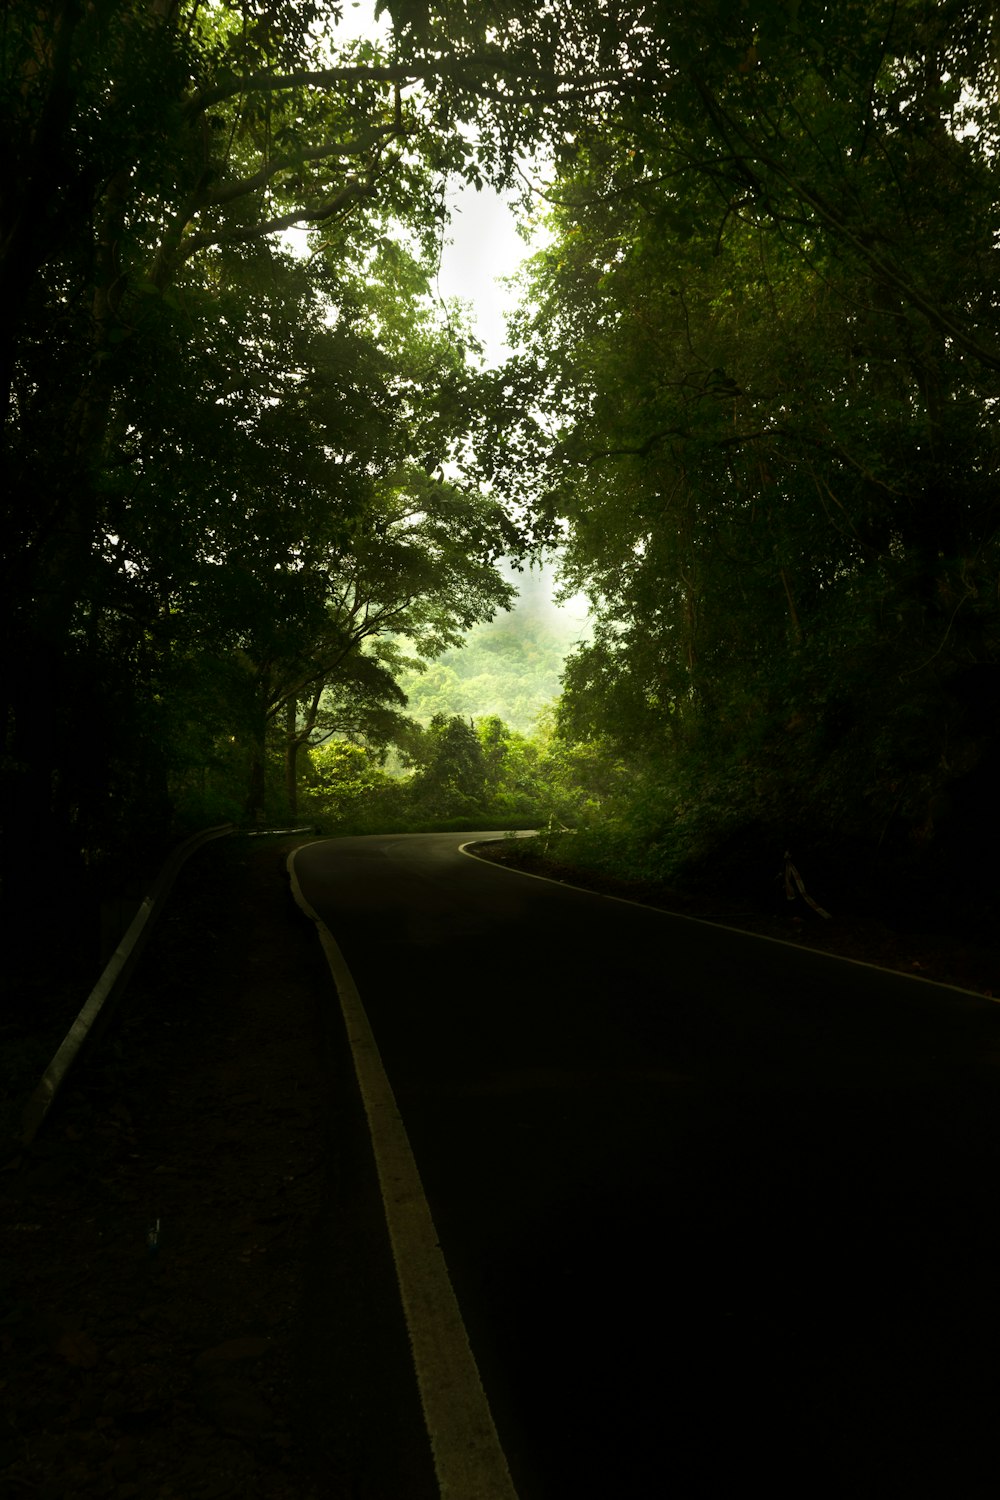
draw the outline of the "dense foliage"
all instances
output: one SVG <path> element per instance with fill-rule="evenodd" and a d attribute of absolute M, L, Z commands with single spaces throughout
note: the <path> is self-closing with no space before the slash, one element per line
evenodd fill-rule
<path fill-rule="evenodd" d="M 411 720 L 396 736 L 399 764 L 388 770 L 374 746 L 333 737 L 305 755 L 299 809 L 324 833 L 353 833 L 461 829 L 544 829 L 546 843 L 585 820 L 599 825 L 605 810 L 613 814 L 612 788 L 620 787 L 628 773 L 623 763 L 602 747 L 568 745 L 555 731 L 552 714 L 542 716 L 532 735 L 519 733 L 494 714 L 477 719 L 440 712 L 423 725 Z"/>
<path fill-rule="evenodd" d="M 809 844 L 839 888 L 917 874 L 966 903 L 992 875 L 992 848 L 1000 829 L 997 758 L 1000 742 L 1000 501 L 995 416 L 998 388 L 997 36 L 991 7 L 924 3 L 842 4 L 647 6 L 648 40 L 663 49 L 662 93 L 642 95 L 564 143 L 551 202 L 552 245 L 536 257 L 525 286 L 521 357 L 496 376 L 496 399 L 510 404 L 493 456 L 493 475 L 517 494 L 532 485 L 538 526 L 565 533 L 570 584 L 588 590 L 596 615 L 595 639 L 571 660 L 559 717 L 564 736 L 604 743 L 633 766 L 631 788 L 595 837 L 638 871 L 668 876 L 690 860 L 761 860 L 761 845 Z"/>

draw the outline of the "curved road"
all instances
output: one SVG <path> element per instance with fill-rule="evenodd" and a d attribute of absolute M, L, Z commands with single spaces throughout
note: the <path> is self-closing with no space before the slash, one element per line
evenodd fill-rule
<path fill-rule="evenodd" d="M 981 1360 L 1000 1358 L 1000 1310 L 997 1299 L 1000 1007 L 965 993 L 517 874 L 472 858 L 458 847 L 479 834 L 344 838 L 305 846 L 294 856 L 305 898 L 331 929 L 352 972 L 405 1125 L 520 1500 L 727 1495 L 737 1487 L 791 1495 L 978 1494 L 980 1441 L 992 1440 L 994 1394 Z"/>

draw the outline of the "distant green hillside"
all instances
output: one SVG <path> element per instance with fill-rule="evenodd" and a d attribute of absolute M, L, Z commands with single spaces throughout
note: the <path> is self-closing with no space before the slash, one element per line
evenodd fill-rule
<path fill-rule="evenodd" d="M 535 570 L 513 576 L 521 594 L 515 608 L 492 622 L 474 627 L 461 648 L 446 652 L 422 673 L 405 674 L 399 680 L 409 699 L 407 712 L 425 724 L 436 713 L 480 718 L 495 714 L 520 733 L 530 732 L 540 711 L 559 694 L 564 659 L 590 631 L 581 607 L 557 608 L 551 601 L 551 574 Z"/>

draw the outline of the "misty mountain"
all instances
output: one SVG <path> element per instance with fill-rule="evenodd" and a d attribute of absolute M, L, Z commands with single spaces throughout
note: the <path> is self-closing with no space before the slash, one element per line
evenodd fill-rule
<path fill-rule="evenodd" d="M 409 699 L 407 712 L 425 724 L 436 713 L 480 718 L 495 714 L 523 734 L 531 731 L 540 712 L 561 692 L 561 676 L 565 659 L 590 633 L 585 604 L 578 599 L 561 606 L 554 603 L 552 573 L 537 569 L 509 575 L 520 590 L 516 607 L 488 623 L 474 626 L 461 647 L 444 653 L 424 671 L 405 674 L 399 680 Z"/>

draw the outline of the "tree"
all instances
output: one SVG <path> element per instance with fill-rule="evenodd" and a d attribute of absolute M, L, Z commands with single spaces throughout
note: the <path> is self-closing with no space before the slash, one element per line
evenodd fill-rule
<path fill-rule="evenodd" d="M 418 768 L 411 787 L 413 801 L 419 813 L 433 818 L 477 815 L 481 809 L 487 784 L 487 762 L 473 723 L 455 715 L 449 717 L 442 714 L 434 716 L 419 738 L 412 752 L 417 760 Z"/>
<path fill-rule="evenodd" d="M 94 863 L 114 824 L 126 825 L 139 778 L 161 829 L 170 815 L 153 745 L 165 726 L 148 687 L 177 681 L 173 661 L 238 639 L 241 610 L 260 610 L 264 579 L 275 586 L 264 612 L 316 605 L 301 577 L 311 527 L 328 557 L 332 530 L 320 513 L 336 462 L 340 545 L 349 546 L 351 505 L 363 505 L 373 480 L 412 456 L 447 460 L 434 430 L 452 422 L 455 390 L 433 414 L 431 379 L 419 430 L 396 422 L 392 454 L 381 444 L 392 404 L 428 374 L 411 358 L 402 381 L 388 378 L 420 267 L 439 235 L 438 177 L 450 154 L 413 144 L 428 119 L 427 102 L 402 94 L 413 73 L 364 43 L 336 48 L 336 6 L 272 3 L 255 7 L 130 0 L 89 7 L 21 1 L 4 11 L 2 108 L 10 149 L 0 213 L 0 280 L 9 314 L 0 333 L 6 556 L 3 619 L 10 655 L 4 687 L 4 815 L 14 859 L 27 831 L 26 816 L 59 832 L 67 859 Z M 109 752 L 87 759 L 69 751 L 110 705 L 137 735 L 131 769 Z M 274 247 L 274 236 L 294 223 L 315 226 L 313 260 L 298 266 Z M 295 416 L 310 387 L 335 392 L 335 440 L 321 444 L 315 399 L 307 423 Z M 371 283 L 386 287 L 376 339 L 357 336 Z M 366 432 L 372 396 L 382 405 L 374 461 Z M 388 287 L 406 282 L 394 311 Z M 415 252 L 392 242 L 409 234 Z"/>
<path fill-rule="evenodd" d="M 369 747 L 332 737 L 322 745 L 309 751 L 307 763 L 306 806 L 324 820 L 345 820 L 353 827 L 369 818 L 378 819 L 380 813 L 391 818 L 402 816 L 401 784 L 382 769 L 377 755 Z"/>
<path fill-rule="evenodd" d="M 386 729 L 404 698 L 394 679 L 406 661 L 435 655 L 508 601 L 510 592 L 493 565 L 515 534 L 497 504 L 440 477 L 462 439 L 463 352 L 453 320 L 447 333 L 435 323 L 418 264 L 390 241 L 372 259 L 366 283 L 340 282 L 335 326 L 326 324 L 327 299 L 317 294 L 300 263 L 277 263 L 270 287 L 224 257 L 226 295 L 194 288 L 210 313 L 225 309 L 223 333 L 199 339 L 170 363 L 179 399 L 170 407 L 135 390 L 128 405 L 128 484 L 117 524 L 132 545 L 125 555 L 167 618 L 162 639 L 189 640 L 211 655 L 230 653 L 230 724 L 249 745 L 249 814 L 261 814 L 268 727 L 280 721 L 285 738 L 287 787 L 293 804 L 298 749 L 315 735 L 328 689 L 340 727 L 378 712 Z M 255 355 L 254 373 L 217 392 L 213 406 L 223 416 L 207 428 L 196 396 L 240 368 L 242 351 Z M 238 321 L 236 314 L 252 290 L 252 311 Z M 410 657 L 391 641 L 406 635 Z M 149 489 L 136 496 L 137 472 Z"/>
<path fill-rule="evenodd" d="M 339 698 L 352 704 L 337 726 L 343 730 L 353 714 L 370 721 L 371 711 L 407 701 L 389 668 L 402 660 L 400 650 L 383 652 L 381 660 L 362 651 L 363 644 L 385 636 L 406 640 L 418 657 L 433 656 L 459 640 L 463 631 L 509 602 L 512 591 L 495 570 L 492 559 L 507 529 L 498 508 L 414 470 L 393 477 L 391 496 L 376 488 L 370 517 L 356 526 L 349 555 L 332 557 L 316 579 L 322 592 L 322 611 L 311 630 L 302 605 L 295 609 L 284 641 L 270 632 L 265 639 L 258 628 L 249 631 L 242 651 L 252 695 L 257 751 L 248 811 L 256 815 L 261 806 L 264 737 L 268 723 L 285 715 L 291 789 L 296 745 L 314 730 L 325 689 L 335 688 Z M 295 712 L 304 703 L 307 712 L 301 725 Z"/>
<path fill-rule="evenodd" d="M 539 536 L 565 535 L 567 586 L 587 588 L 598 619 L 594 639 L 569 664 L 560 721 L 565 735 L 605 743 L 634 762 L 642 798 L 671 826 L 686 799 L 731 827 L 731 812 L 871 839 L 895 827 L 884 848 L 927 839 L 928 809 L 947 795 L 995 818 L 995 737 L 980 699 L 987 679 L 996 682 L 1000 625 L 991 588 L 1000 518 L 991 409 L 995 398 L 995 198 L 991 188 L 996 80 L 983 33 L 941 23 L 942 7 L 847 5 L 754 11 L 705 5 L 654 23 L 670 62 L 660 103 L 644 95 L 566 144 L 553 194 L 553 243 L 534 261 L 521 326 L 523 354 L 495 376 L 484 410 L 504 415 L 481 445 L 493 482 L 532 500 Z"/>
<path fill-rule="evenodd" d="M 349 672 L 333 685 L 321 682 L 304 702 L 291 699 L 286 702 L 283 741 L 285 768 L 285 801 L 292 818 L 297 817 L 300 752 L 325 745 L 333 739 L 342 744 L 355 745 L 369 754 L 384 755 L 388 747 L 406 736 L 410 722 L 398 711 L 407 701 L 394 679 L 378 660 L 362 652 L 356 652 Z"/>

